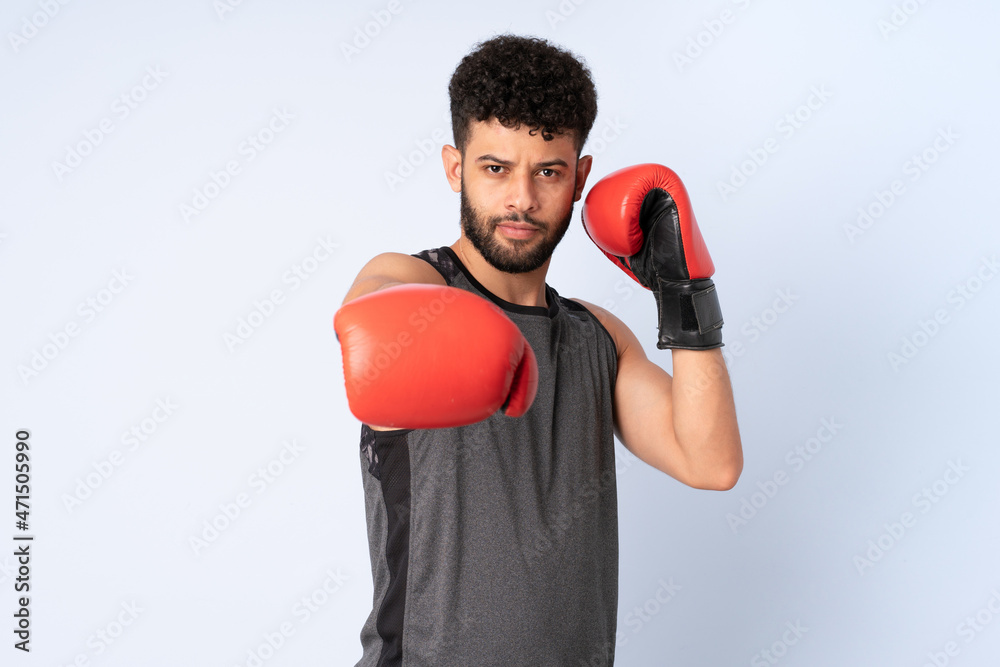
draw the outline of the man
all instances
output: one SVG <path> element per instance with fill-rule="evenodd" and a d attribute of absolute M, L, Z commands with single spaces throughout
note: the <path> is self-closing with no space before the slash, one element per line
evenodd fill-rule
<path fill-rule="evenodd" d="M 385 253 L 363 267 L 335 318 L 351 409 L 362 421 L 361 452 L 375 601 L 361 635 L 364 653 L 359 665 L 611 665 L 614 659 L 618 576 L 617 514 L 613 433 L 640 459 L 694 488 L 731 489 L 742 471 L 742 453 L 729 379 L 721 353 L 721 316 L 710 276 L 713 269 L 679 179 L 663 166 L 645 165 L 611 175 L 592 189 L 584 208 L 586 230 L 611 260 L 655 293 L 660 317 L 659 347 L 672 349 L 674 378 L 648 359 L 635 335 L 616 317 L 591 303 L 563 298 L 544 282 L 552 252 L 568 227 L 591 168 L 592 157 L 579 155 L 596 116 L 596 93 L 587 68 L 572 55 L 541 40 L 504 35 L 481 44 L 459 64 L 449 85 L 455 144 L 441 150 L 447 180 L 461 200 L 461 235 L 453 245 L 412 255 Z"/>

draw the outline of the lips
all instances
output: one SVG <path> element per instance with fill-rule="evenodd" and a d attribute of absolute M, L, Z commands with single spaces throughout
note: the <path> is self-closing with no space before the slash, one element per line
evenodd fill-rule
<path fill-rule="evenodd" d="M 530 237 L 541 230 L 537 227 L 526 223 L 518 222 L 504 222 L 497 225 L 497 228 L 501 230 L 506 236 L 516 239 L 524 239 Z"/>

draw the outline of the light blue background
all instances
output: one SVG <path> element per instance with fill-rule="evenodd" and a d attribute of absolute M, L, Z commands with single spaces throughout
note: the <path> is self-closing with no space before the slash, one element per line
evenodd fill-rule
<path fill-rule="evenodd" d="M 362 263 L 381 251 L 413 252 L 456 239 L 458 198 L 446 185 L 437 154 L 451 138 L 446 87 L 453 68 L 474 43 L 504 30 L 546 37 L 586 58 L 598 84 L 600 112 L 586 152 L 596 155 L 591 181 L 634 162 L 661 161 L 684 177 L 715 265 L 746 462 L 740 483 L 728 493 L 691 490 L 620 452 L 621 567 L 618 660 L 619 665 L 927 665 L 994 665 L 1000 652 L 997 399 L 998 251 L 998 6 L 983 2 L 697 2 L 517 1 L 484 7 L 422 0 L 341 4 L 314 2 L 53 2 L 15 0 L 2 10 L 0 309 L 3 313 L 0 499 L 13 497 L 13 433 L 23 427 L 32 432 L 33 636 L 30 656 L 12 649 L 13 558 L 0 554 L 1 662 L 13 665 L 242 665 L 283 624 L 292 631 L 265 666 L 353 664 L 372 597 L 355 421 L 347 409 L 332 316 Z M 587 241 L 577 219 L 552 262 L 549 281 L 559 292 L 608 306 L 636 331 L 658 363 L 670 368 L 670 353 L 655 351 L 655 305 Z M 244 342 L 225 338 L 277 289 L 282 300 Z M 239 169 L 196 216 L 181 213 L 231 160 Z M 877 212 L 896 180 L 897 193 L 868 228 L 849 234 L 861 207 Z M 252 160 L 244 141 L 273 124 L 281 129 Z M 69 172 L 55 167 L 73 146 L 96 144 Z M 198 548 L 190 542 L 213 520 L 227 528 Z M 0 522 L 3 543 L 15 533 L 10 508 Z M 255 471 L 269 464 L 281 472 L 265 485 Z M 316 270 L 297 284 L 290 270 L 303 263 Z M 132 622 L 108 645 L 97 631 L 117 633 L 119 618 Z M 133 427 L 148 430 L 136 447 L 122 436 Z M 795 463 L 795 448 L 812 445 L 811 460 Z M 925 152 L 934 162 L 914 171 L 913 157 Z M 322 600 L 306 618 L 299 600 Z M 86 299 L 105 301 L 90 316 Z M 783 118 L 800 114 L 793 134 Z"/>

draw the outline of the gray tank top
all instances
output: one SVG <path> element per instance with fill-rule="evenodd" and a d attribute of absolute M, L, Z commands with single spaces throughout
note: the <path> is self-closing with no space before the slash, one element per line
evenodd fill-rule
<path fill-rule="evenodd" d="M 498 413 L 481 422 L 458 428 L 380 431 L 361 426 L 361 459 L 374 589 L 373 608 L 361 631 L 362 667 L 499 666 L 612 666 L 616 631 L 618 579 L 618 534 L 612 399 L 617 367 L 616 347 L 608 332 L 583 306 L 561 297 L 546 284 L 547 307 L 524 307 L 501 300 L 479 284 L 449 247 L 415 254 L 434 266 L 450 285 L 492 300 L 519 327 L 532 347 L 540 367 L 537 397 L 526 414 L 518 419 Z"/>

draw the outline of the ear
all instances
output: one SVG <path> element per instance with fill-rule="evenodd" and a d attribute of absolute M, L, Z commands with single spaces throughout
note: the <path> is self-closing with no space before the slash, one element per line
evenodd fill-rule
<path fill-rule="evenodd" d="M 457 193 L 461 191 L 462 163 L 462 154 L 456 147 L 449 145 L 442 146 L 442 160 L 446 176 L 453 191 Z"/>
<path fill-rule="evenodd" d="M 590 154 L 579 158 L 577 163 L 576 180 L 576 189 L 574 195 L 574 202 L 581 200 L 582 193 L 585 187 L 587 178 L 591 170 L 593 157 Z"/>

